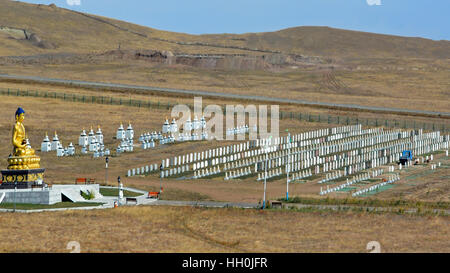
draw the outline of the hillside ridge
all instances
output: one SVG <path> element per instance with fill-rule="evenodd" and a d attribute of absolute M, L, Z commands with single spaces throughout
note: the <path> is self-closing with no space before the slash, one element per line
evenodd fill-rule
<path fill-rule="evenodd" d="M 167 50 L 177 52 L 219 54 L 251 54 L 278 53 L 339 58 L 353 58 L 357 57 L 368 58 L 448 58 L 450 54 L 450 42 L 445 40 L 437 41 L 423 38 L 398 36 L 332 28 L 328 27 L 309 26 L 293 27 L 271 32 L 236 34 L 213 34 L 195 35 L 159 30 L 97 15 L 89 14 L 58 7 L 52 5 L 32 4 L 7 0 L 0 0 L 0 26 L 10 28 L 22 29 L 35 35 L 36 41 L 30 43 L 27 39 L 19 39 L 0 29 L 0 56 L 29 55 L 43 53 L 68 52 L 83 53 L 112 50 L 117 48 Z"/>

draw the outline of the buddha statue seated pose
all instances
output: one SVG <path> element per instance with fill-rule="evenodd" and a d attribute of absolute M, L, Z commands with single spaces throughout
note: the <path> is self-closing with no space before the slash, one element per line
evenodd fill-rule
<path fill-rule="evenodd" d="M 12 156 L 8 160 L 9 165 L 7 169 L 31 169 L 40 168 L 40 158 L 35 155 L 35 151 L 27 145 L 25 128 L 23 123 L 25 116 L 25 111 L 19 107 L 16 112 L 15 116 L 16 122 L 13 128 L 12 137 L 12 143 L 14 148 Z"/>

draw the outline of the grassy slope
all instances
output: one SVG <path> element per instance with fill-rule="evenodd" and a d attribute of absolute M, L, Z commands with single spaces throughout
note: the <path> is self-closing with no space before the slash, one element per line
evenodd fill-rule
<path fill-rule="evenodd" d="M 426 217 L 385 214 L 310 212 L 244 210 L 236 209 L 212 209 L 173 207 L 123 207 L 114 209 L 87 211 L 72 211 L 51 213 L 15 214 L 3 214 L 0 223 L 0 252 L 70 252 L 66 248 L 68 242 L 75 241 L 80 243 L 82 252 L 311 252 L 367 252 L 366 247 L 367 243 L 374 240 L 381 243 L 381 252 L 449 252 L 449 218 L 433 216 Z"/>
<path fill-rule="evenodd" d="M 296 27 L 273 32 L 262 33 L 206 35 L 191 35 L 158 30 L 100 16 L 84 15 L 65 9 L 56 7 L 0 0 L 0 26 L 7 26 L 26 29 L 31 32 L 36 34 L 42 39 L 56 45 L 58 49 L 46 50 L 32 45 L 28 42 L 2 38 L 0 40 L 0 55 L 25 55 L 48 52 L 88 52 L 115 49 L 119 43 L 126 48 L 139 48 L 169 50 L 185 52 L 210 52 L 245 53 L 245 51 L 234 49 L 228 49 L 200 46 L 183 46 L 168 42 L 164 42 L 158 39 L 187 42 L 197 42 L 250 48 L 254 48 L 292 53 L 338 57 L 363 57 L 372 58 L 376 57 L 447 58 L 450 51 L 450 41 L 435 41 L 419 38 L 410 38 L 335 29 L 324 27 Z"/>
<path fill-rule="evenodd" d="M 428 39 L 418 38 L 411 38 L 362 32 L 336 29 L 325 27 L 295 27 L 274 32 L 243 35 L 248 39 L 249 46 L 269 48 L 275 48 L 287 52 L 294 52 L 300 54 L 325 56 L 340 57 L 363 57 L 367 58 L 394 57 L 423 58 L 448 58 L 450 50 L 450 41 L 433 41 Z"/>

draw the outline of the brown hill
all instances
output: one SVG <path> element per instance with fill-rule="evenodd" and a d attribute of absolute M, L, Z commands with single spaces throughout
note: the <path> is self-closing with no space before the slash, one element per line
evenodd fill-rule
<path fill-rule="evenodd" d="M 37 5 L 7 0 L 0 0 L 0 55 L 4 56 L 67 52 L 80 53 L 87 53 L 117 49 L 119 47 L 126 49 L 142 49 L 165 50 L 181 53 L 236 54 L 251 54 L 256 55 L 280 52 L 290 54 L 325 56 L 337 58 L 448 58 L 450 54 L 450 41 L 435 41 L 427 39 L 402 37 L 336 29 L 325 27 L 301 27 L 291 28 L 274 32 L 240 34 L 192 35 L 158 30 L 104 17 L 76 12 L 53 5 Z"/>

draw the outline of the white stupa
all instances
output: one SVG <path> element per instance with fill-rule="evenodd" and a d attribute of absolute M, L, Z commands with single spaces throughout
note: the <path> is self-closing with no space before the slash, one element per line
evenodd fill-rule
<path fill-rule="evenodd" d="M 91 128 L 88 135 L 88 143 L 90 144 L 95 137 L 95 134 L 92 127 Z"/>
<path fill-rule="evenodd" d="M 200 122 L 200 126 L 202 129 L 206 129 L 206 121 L 204 116 L 203 115 Z"/>
<path fill-rule="evenodd" d="M 162 127 L 162 133 L 165 134 L 169 133 L 171 128 L 170 127 L 168 119 L 166 117 L 166 119 Z"/>
<path fill-rule="evenodd" d="M 134 131 L 131 124 L 130 122 L 126 131 L 126 135 L 125 137 L 129 139 L 133 139 L 134 137 Z"/>
<path fill-rule="evenodd" d="M 44 152 L 50 152 L 51 150 L 51 143 L 49 139 L 47 132 L 42 143 L 41 144 L 41 151 Z"/>
<path fill-rule="evenodd" d="M 80 146 L 87 146 L 89 143 L 87 135 L 85 130 L 83 129 L 79 137 L 78 144 Z"/>
<path fill-rule="evenodd" d="M 191 119 L 189 116 L 187 121 L 186 119 L 186 122 L 184 123 L 183 132 L 188 132 L 190 133 L 192 129 L 192 124 Z"/>
<path fill-rule="evenodd" d="M 98 144 L 96 140 L 95 136 L 92 138 L 91 139 L 89 146 L 89 152 L 94 152 L 98 150 L 98 145 L 96 144 Z"/>
<path fill-rule="evenodd" d="M 200 126 L 200 124 L 198 120 L 197 116 L 195 116 L 193 122 L 192 121 L 192 126 L 193 130 L 198 130 Z"/>
<path fill-rule="evenodd" d="M 148 143 L 144 140 L 143 142 L 142 140 L 141 148 L 145 150 L 146 149 L 148 148 Z"/>
<path fill-rule="evenodd" d="M 104 144 L 104 137 L 101 129 L 99 125 L 98 128 L 98 129 L 96 133 L 96 138 L 99 144 Z"/>
<path fill-rule="evenodd" d="M 67 149 L 68 153 L 68 155 L 72 156 L 75 155 L 75 148 L 73 144 L 71 143 L 73 142 L 71 142 L 68 147 Z"/>
<path fill-rule="evenodd" d="M 51 145 L 51 149 L 52 151 L 56 151 L 57 150 L 59 145 L 61 144 L 60 142 L 57 134 L 55 130 L 55 134 L 52 141 Z"/>
<path fill-rule="evenodd" d="M 31 149 L 31 145 L 28 138 L 25 139 L 25 144 L 27 149 Z"/>
<path fill-rule="evenodd" d="M 59 157 L 64 156 L 64 149 L 61 143 L 58 143 L 57 150 L 56 148 L 57 156 Z"/>
<path fill-rule="evenodd" d="M 175 120 L 174 118 L 170 126 L 170 131 L 171 133 L 175 133 L 179 131 L 178 130 L 177 124 Z"/>
<path fill-rule="evenodd" d="M 116 133 L 116 138 L 119 140 L 125 139 L 126 135 L 125 137 L 125 131 L 122 123 L 121 123 Z"/>

